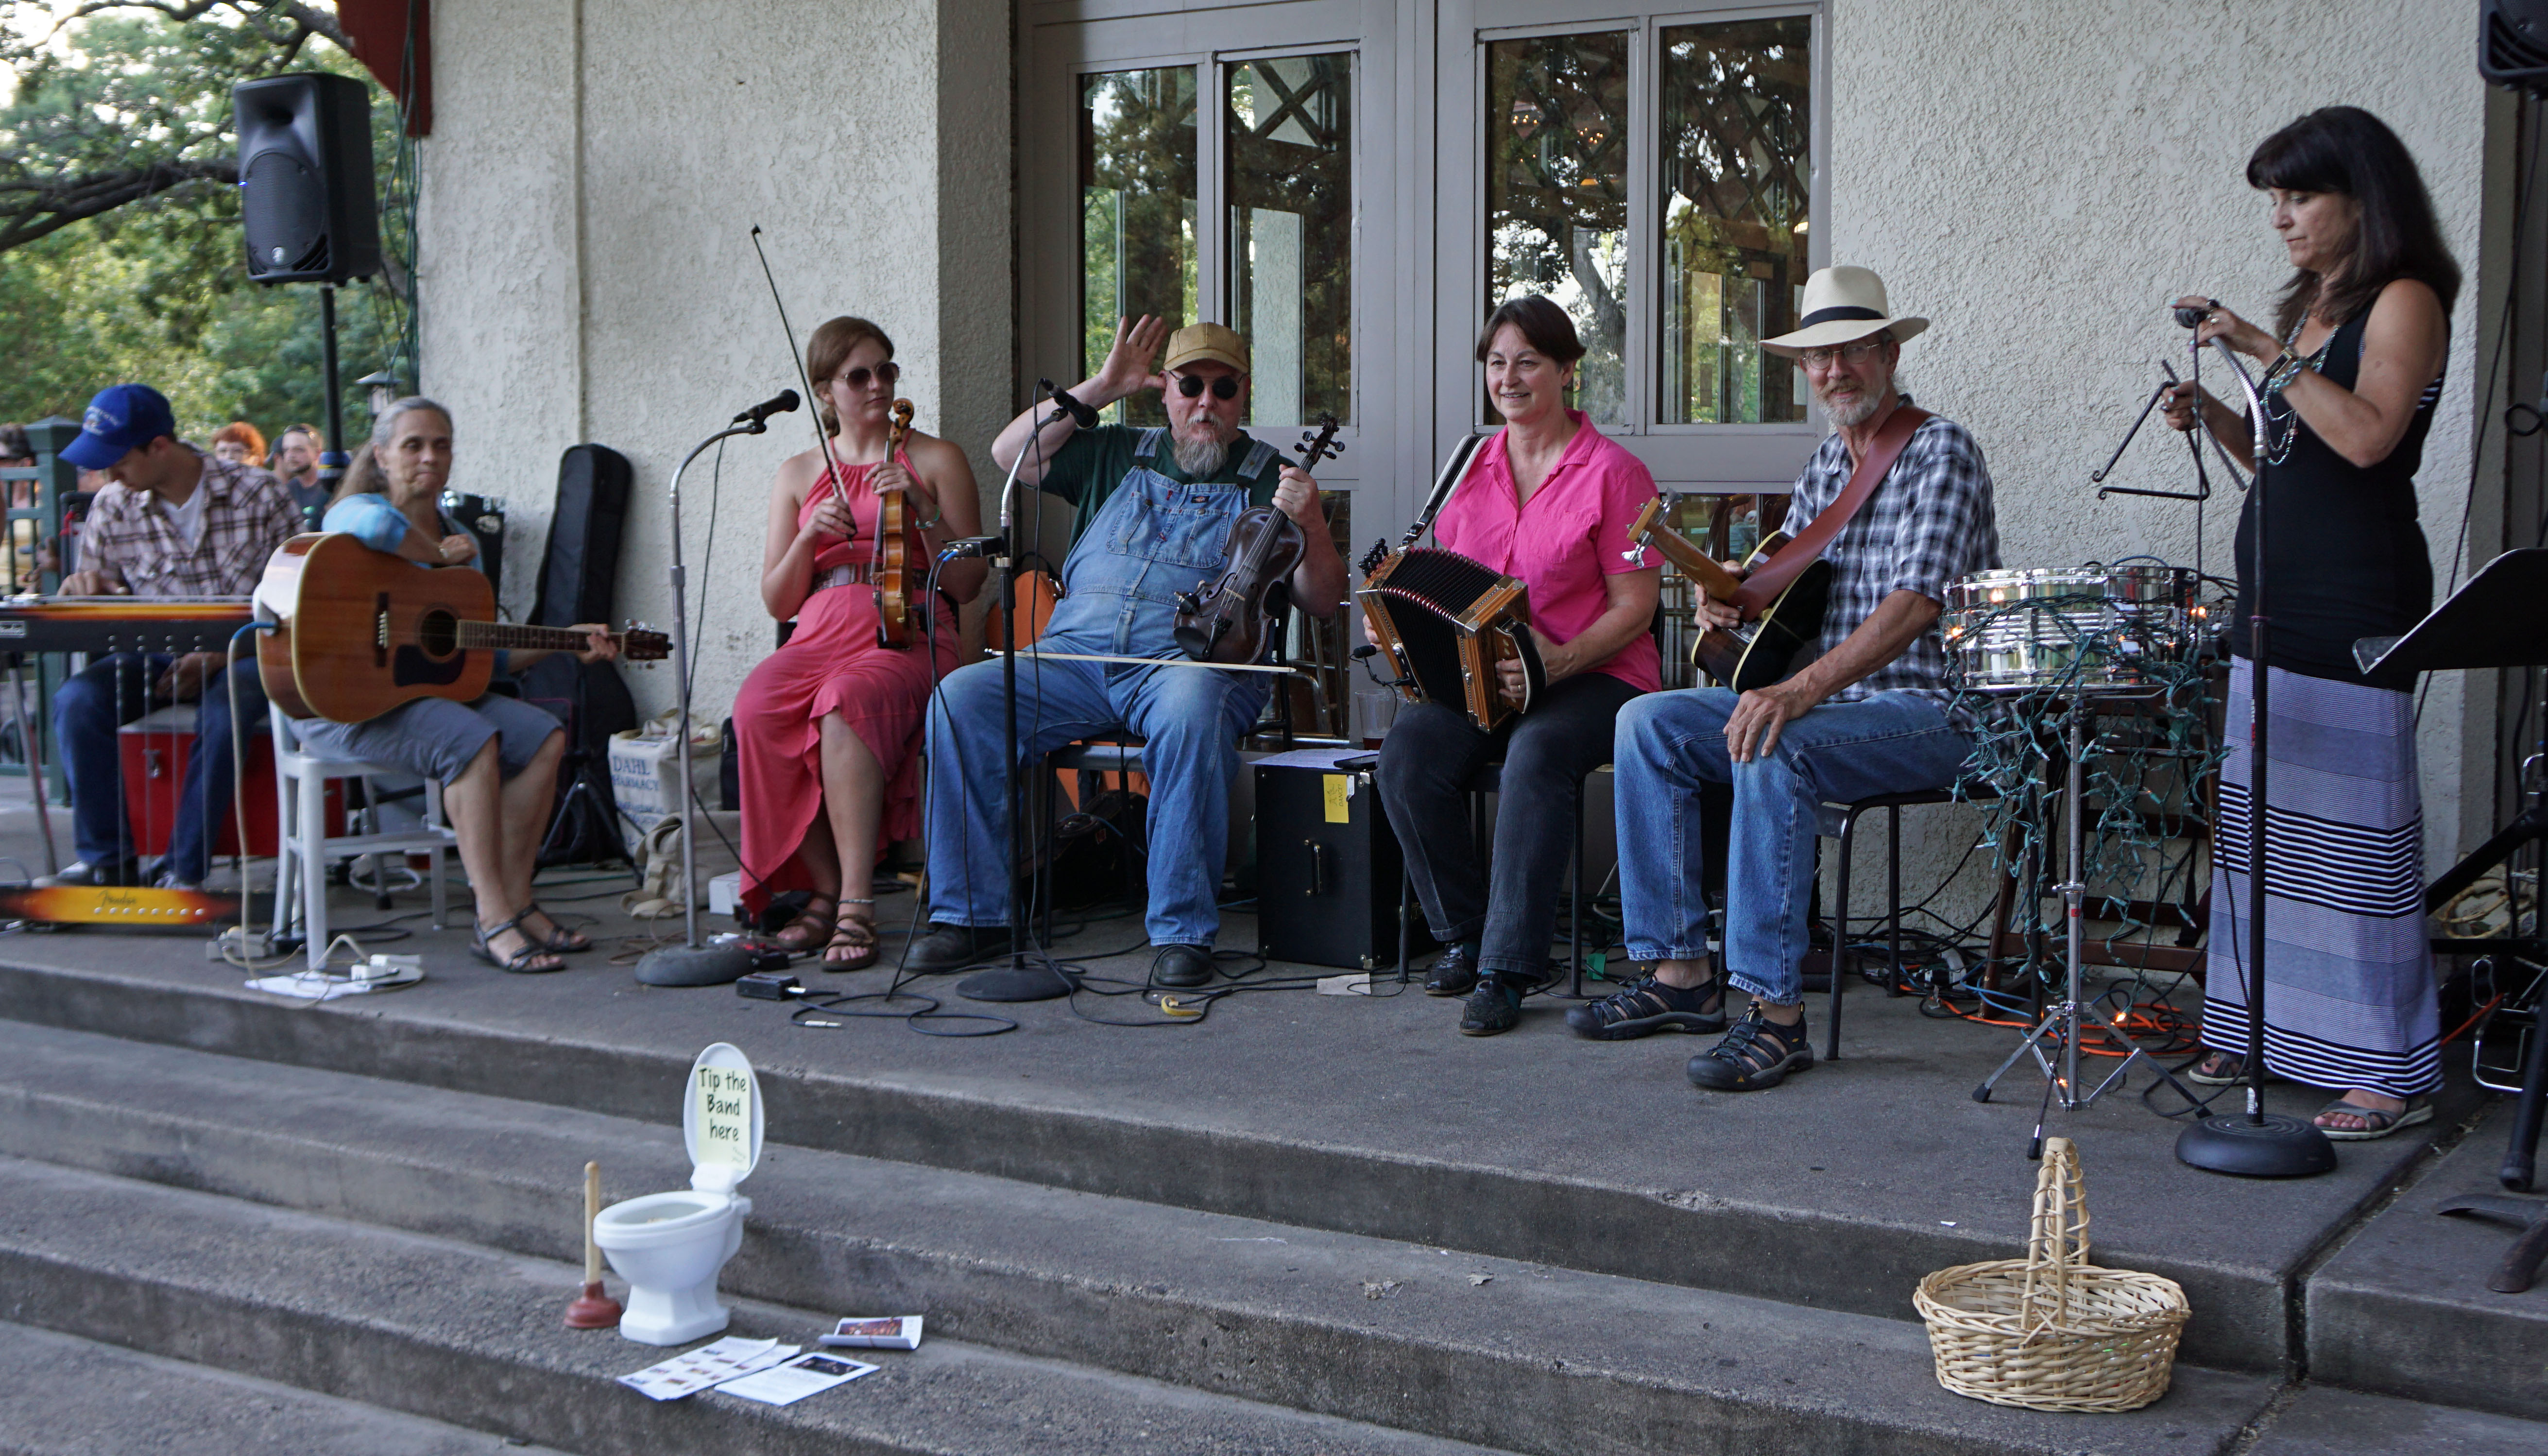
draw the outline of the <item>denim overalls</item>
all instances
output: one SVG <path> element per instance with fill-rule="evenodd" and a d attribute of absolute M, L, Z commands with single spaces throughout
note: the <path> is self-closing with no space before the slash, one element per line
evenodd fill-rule
<path fill-rule="evenodd" d="M 1125 729 L 1143 737 L 1142 768 L 1149 780 L 1147 935 L 1153 945 L 1211 946 L 1218 929 L 1217 896 L 1226 863 L 1228 789 L 1238 767 L 1235 742 L 1258 715 L 1271 687 L 1267 675 L 1083 662 L 1021 663 L 1018 679 L 1019 747 L 1027 763 L 1077 739 Z M 1230 527 L 1250 502 L 1246 484 L 1177 482 L 1151 468 L 1167 432 L 1151 427 L 1137 442 L 1134 466 L 1072 547 L 1062 568 L 1063 594 L 1037 646 L 1046 651 L 1182 659 L 1171 637 L 1176 598 L 1220 573 Z M 980 927 L 1004 926 L 1008 917 L 1006 782 L 1000 773 L 1005 723 L 1001 665 L 996 660 L 964 668 L 947 679 L 930 712 L 927 840 L 933 923 Z M 1273 446 L 1248 440 L 1235 473 L 1252 481 L 1276 456 Z"/>

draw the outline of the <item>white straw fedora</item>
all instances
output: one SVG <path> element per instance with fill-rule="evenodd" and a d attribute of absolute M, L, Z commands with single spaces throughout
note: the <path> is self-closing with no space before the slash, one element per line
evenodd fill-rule
<path fill-rule="evenodd" d="M 1891 318 L 1883 282 L 1873 270 L 1844 265 L 1815 270 L 1803 289 L 1802 313 L 1797 330 L 1761 342 L 1761 347 L 1790 358 L 1804 349 L 1840 345 L 1887 328 L 1897 342 L 1909 339 L 1929 326 L 1926 318 Z"/>

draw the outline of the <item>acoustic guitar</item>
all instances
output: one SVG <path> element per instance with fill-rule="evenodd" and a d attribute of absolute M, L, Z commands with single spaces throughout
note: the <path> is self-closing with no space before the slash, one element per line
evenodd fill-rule
<path fill-rule="evenodd" d="M 1789 676 L 1799 652 L 1818 640 L 1827 606 L 1833 567 L 1818 557 L 1763 607 L 1758 617 L 1729 628 L 1709 627 L 1700 634 L 1689 653 L 1693 666 L 1718 683 L 1740 692 L 1775 683 Z M 1712 600 L 1733 601 L 1746 577 L 1792 539 L 1782 530 L 1765 538 L 1737 572 L 1728 571 L 1691 541 L 1662 524 L 1663 497 L 1649 501 L 1627 531 L 1632 549 L 1651 544 Z"/>
<path fill-rule="evenodd" d="M 260 677 L 270 698 L 289 715 L 351 723 L 369 720 L 411 700 L 432 695 L 466 703 L 486 693 L 498 650 L 583 651 L 587 635 L 574 629 L 496 622 L 493 589 L 484 574 L 467 566 L 430 568 L 367 547 L 349 533 L 318 533 L 293 536 L 269 560 L 254 598 L 281 616 L 280 630 L 256 634 Z M 661 660 L 670 654 L 670 640 L 661 633 L 635 630 L 609 634 L 631 661 Z"/>

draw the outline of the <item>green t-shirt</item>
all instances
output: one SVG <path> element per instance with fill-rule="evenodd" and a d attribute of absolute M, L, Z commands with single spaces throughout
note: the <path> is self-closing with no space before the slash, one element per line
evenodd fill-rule
<path fill-rule="evenodd" d="M 1111 424 L 1075 432 L 1054 455 L 1041 482 L 1041 489 L 1075 504 L 1072 539 L 1075 544 L 1137 463 L 1135 455 L 1144 428 Z M 1199 481 L 1180 470 L 1173 457 L 1171 441 L 1164 429 L 1147 467 L 1175 483 L 1248 486 L 1250 505 L 1270 505 L 1284 460 L 1279 450 L 1270 454 L 1262 470 L 1255 476 L 1241 476 L 1240 470 L 1256 443 L 1242 430 L 1231 443 L 1221 472 Z"/>

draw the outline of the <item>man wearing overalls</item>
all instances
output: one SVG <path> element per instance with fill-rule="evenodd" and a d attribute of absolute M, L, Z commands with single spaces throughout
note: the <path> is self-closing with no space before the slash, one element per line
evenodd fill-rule
<path fill-rule="evenodd" d="M 1197 323 L 1168 334 L 1165 323 L 1147 317 L 1122 326 L 1100 372 L 1070 392 L 1096 410 L 1149 389 L 1163 394 L 1168 429 L 1106 425 L 1081 432 L 1067 417 L 1034 431 L 1042 404 L 1018 416 L 993 443 L 993 458 L 1019 480 L 1075 504 L 1074 544 L 1061 569 L 1062 595 L 1036 647 L 1039 652 L 1186 660 L 1171 636 L 1177 598 L 1221 574 L 1229 530 L 1243 509 L 1269 502 L 1303 527 L 1307 549 L 1289 584 L 1296 606 L 1321 616 L 1333 613 L 1347 587 L 1314 479 L 1238 429 L 1250 404 L 1246 344 L 1223 324 Z M 1018 748 L 1028 763 L 1070 742 L 1125 730 L 1142 737 L 1141 767 L 1149 781 L 1146 923 L 1155 984 L 1190 988 L 1210 981 L 1237 741 L 1257 717 L 1273 685 L 1270 674 L 1048 659 L 1019 664 Z M 1007 953 L 1010 881 L 1002 667 L 993 660 L 962 669 L 946 680 L 929 716 L 927 832 L 931 927 L 904 957 L 908 971 L 942 971 Z"/>

